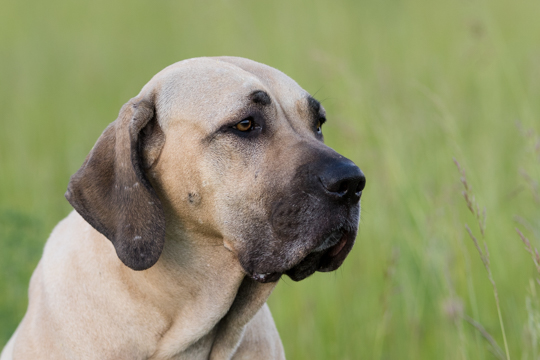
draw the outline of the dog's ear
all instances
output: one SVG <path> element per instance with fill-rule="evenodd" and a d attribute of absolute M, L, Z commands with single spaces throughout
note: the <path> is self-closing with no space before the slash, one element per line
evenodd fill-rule
<path fill-rule="evenodd" d="M 112 242 L 121 261 L 133 270 L 146 270 L 157 262 L 163 249 L 165 238 L 165 219 L 162 205 L 155 191 L 145 174 L 145 169 L 149 168 L 158 157 L 165 139 L 164 135 L 156 119 L 153 96 L 147 96 L 143 98 L 134 98 L 122 107 L 117 119 L 107 127 L 96 143 L 80 169 L 71 178 L 65 196 L 78 213 L 91 225 Z"/>

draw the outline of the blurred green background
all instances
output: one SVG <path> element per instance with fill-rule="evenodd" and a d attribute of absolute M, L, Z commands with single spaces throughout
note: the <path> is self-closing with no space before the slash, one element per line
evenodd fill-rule
<path fill-rule="evenodd" d="M 479 209 L 487 214 L 485 240 L 489 248 L 492 273 L 498 289 L 509 354 L 513 359 L 538 359 L 540 355 L 540 317 L 538 273 L 514 228 L 519 227 L 535 247 L 540 245 L 540 137 L 540 2 L 531 0 L 444 0 L 314 1 L 276 0 L 263 2 L 238 0 L 206 1 L 47 1 L 3 0 L 0 15 L 0 345 L 4 345 L 26 311 L 28 282 L 50 231 L 71 209 L 63 195 L 70 175 L 76 171 L 106 125 L 115 119 L 119 109 L 156 73 L 169 64 L 189 57 L 223 55 L 244 56 L 280 69 L 323 102 L 330 120 L 323 128 L 327 143 L 360 165 L 368 180 L 362 203 L 362 218 L 356 246 L 343 266 L 332 274 L 319 273 L 297 284 L 286 277 L 268 300 L 289 359 L 504 359 L 506 351 L 493 291 L 480 257 L 463 224 L 467 223 L 482 244 L 482 237 L 474 215 L 470 213 L 463 198 L 460 175 L 452 160 L 456 158 L 465 170 Z"/>

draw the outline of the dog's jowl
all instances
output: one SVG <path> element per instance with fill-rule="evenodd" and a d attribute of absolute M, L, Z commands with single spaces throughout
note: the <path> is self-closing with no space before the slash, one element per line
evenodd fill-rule
<path fill-rule="evenodd" d="M 117 119 L 104 130 L 79 170 L 71 178 L 65 196 L 75 210 L 56 226 L 45 247 L 43 256 L 31 279 L 27 313 L 2 354 L 1 359 L 284 359 L 285 355 L 266 300 L 282 275 L 298 281 L 318 271 L 333 271 L 343 263 L 355 241 L 360 213 L 360 201 L 366 178 L 355 164 L 323 144 L 323 130 L 327 115 L 321 104 L 281 71 L 243 58 L 193 58 L 171 65 L 153 77 L 138 95 L 123 105 Z"/>

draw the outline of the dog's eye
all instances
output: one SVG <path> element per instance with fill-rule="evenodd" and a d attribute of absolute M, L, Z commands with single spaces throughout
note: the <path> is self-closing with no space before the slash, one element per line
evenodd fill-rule
<path fill-rule="evenodd" d="M 234 128 L 240 131 L 244 132 L 252 130 L 254 126 L 253 127 L 254 123 L 253 120 L 250 118 L 246 118 L 235 125 Z"/>
<path fill-rule="evenodd" d="M 316 132 L 318 135 L 322 135 L 322 126 L 326 121 L 326 117 L 322 116 L 321 117 L 320 116 L 316 125 Z"/>

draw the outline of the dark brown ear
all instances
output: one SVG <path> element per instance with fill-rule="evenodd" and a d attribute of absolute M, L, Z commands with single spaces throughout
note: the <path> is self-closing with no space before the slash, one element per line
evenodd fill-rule
<path fill-rule="evenodd" d="M 156 193 L 144 172 L 158 156 L 164 141 L 164 136 L 154 116 L 154 103 L 151 96 L 141 100 L 136 97 L 123 106 L 117 119 L 107 127 L 96 143 L 80 169 L 71 178 L 65 196 L 78 213 L 91 225 L 112 242 L 121 261 L 133 270 L 146 270 L 157 262 L 163 249 L 165 236 L 165 219 L 162 205 Z M 144 154 L 148 154 L 152 159 L 145 159 Z M 146 142 L 151 150 L 145 149 Z"/>

